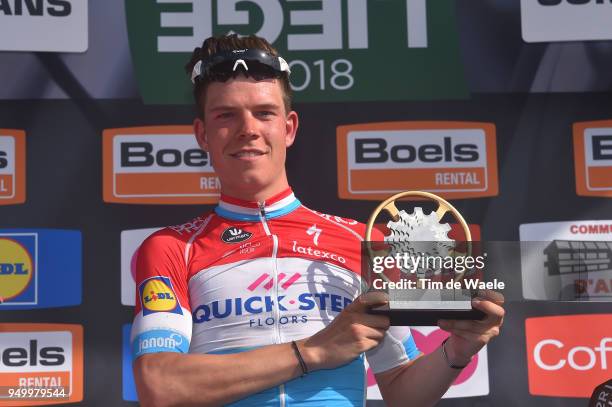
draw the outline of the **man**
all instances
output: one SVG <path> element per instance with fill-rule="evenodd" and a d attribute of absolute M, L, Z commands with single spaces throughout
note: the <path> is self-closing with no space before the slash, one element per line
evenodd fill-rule
<path fill-rule="evenodd" d="M 200 406 L 229 404 L 245 405 L 330 406 L 365 404 L 364 352 L 375 375 L 387 405 L 431 405 L 437 401 L 476 352 L 498 333 L 504 314 L 500 299 L 474 301 L 474 306 L 487 314 L 485 321 L 442 321 L 440 326 L 452 334 L 443 347 L 423 357 L 409 337 L 405 345 L 387 333 L 389 318 L 367 313 L 370 307 L 384 303 L 384 299 L 370 294 L 360 296 L 360 243 L 365 230 L 362 223 L 313 211 L 301 205 L 289 187 L 285 171 L 286 149 L 292 145 L 298 128 L 298 116 L 291 108 L 288 65 L 264 39 L 231 36 L 207 39 L 201 48 L 196 48 L 187 69 L 195 83 L 194 95 L 200 116 L 193 122 L 197 140 L 210 157 L 222 185 L 220 202 L 214 211 L 185 224 L 164 229 L 147 238 L 139 250 L 137 270 L 137 304 L 132 336 L 135 380 L 142 406 Z"/>

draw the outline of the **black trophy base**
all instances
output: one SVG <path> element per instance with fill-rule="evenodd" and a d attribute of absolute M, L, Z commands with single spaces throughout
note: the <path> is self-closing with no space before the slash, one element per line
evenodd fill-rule
<path fill-rule="evenodd" d="M 487 315 L 483 312 L 476 309 L 463 309 L 459 310 L 453 309 L 389 309 L 388 305 L 382 306 L 370 309 L 370 314 L 387 315 L 390 317 L 390 325 L 395 326 L 437 326 L 438 320 L 442 319 L 467 320 L 481 320 Z"/>

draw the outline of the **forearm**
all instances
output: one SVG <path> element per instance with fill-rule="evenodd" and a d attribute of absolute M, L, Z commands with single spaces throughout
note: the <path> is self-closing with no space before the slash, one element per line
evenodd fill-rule
<path fill-rule="evenodd" d="M 141 356 L 135 362 L 134 366 L 136 382 L 140 400 L 143 406 L 215 406 L 232 402 L 285 382 L 297 377 L 302 373 L 294 351 L 290 343 L 267 346 L 258 349 L 234 354 L 216 355 L 161 353 Z"/>
<path fill-rule="evenodd" d="M 449 367 L 442 353 L 441 348 L 421 357 L 408 366 L 403 366 L 382 374 L 387 376 L 387 384 L 381 391 L 385 402 L 390 406 L 403 406 L 408 402 L 414 406 L 431 406 L 438 402 L 461 371 Z"/>

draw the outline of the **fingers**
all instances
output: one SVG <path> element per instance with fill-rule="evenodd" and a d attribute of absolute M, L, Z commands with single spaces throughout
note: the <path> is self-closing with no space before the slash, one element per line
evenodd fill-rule
<path fill-rule="evenodd" d="M 379 306 L 388 303 L 388 294 L 383 292 L 371 291 L 358 296 L 349 306 L 345 309 L 350 312 L 358 312 L 365 313 L 371 308 L 375 306 Z"/>
<path fill-rule="evenodd" d="M 480 322 L 486 325 L 501 325 L 505 314 L 505 310 L 502 306 L 488 300 L 473 299 L 472 302 L 473 307 L 482 311 L 487 315 L 485 319 Z"/>
<path fill-rule="evenodd" d="M 500 306 L 504 304 L 504 299 L 505 301 L 503 294 L 499 292 L 491 290 L 478 290 L 477 296 L 479 299 L 486 300 L 490 301 Z"/>

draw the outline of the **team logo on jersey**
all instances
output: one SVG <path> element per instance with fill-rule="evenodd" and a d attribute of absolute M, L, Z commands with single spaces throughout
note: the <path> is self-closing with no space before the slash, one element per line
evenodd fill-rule
<path fill-rule="evenodd" d="M 181 306 L 173 289 L 171 281 L 169 277 L 156 276 L 145 280 L 139 285 L 139 293 L 143 312 L 143 316 L 154 313 L 161 312 L 169 312 L 182 315 Z"/>
<path fill-rule="evenodd" d="M 237 243 L 245 241 L 251 238 L 252 234 L 251 232 L 245 231 L 237 227 L 230 227 L 225 229 L 221 236 L 221 240 L 226 243 Z"/>

